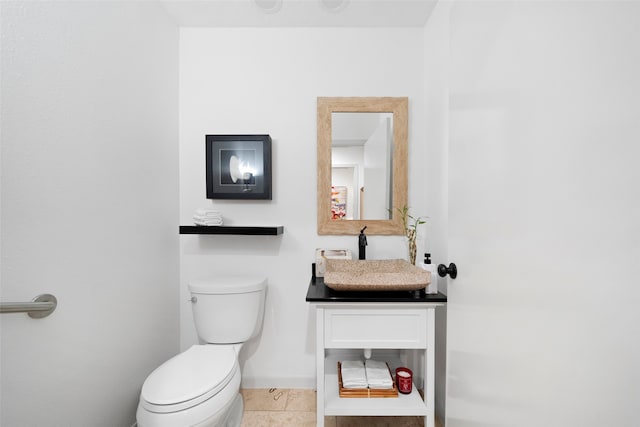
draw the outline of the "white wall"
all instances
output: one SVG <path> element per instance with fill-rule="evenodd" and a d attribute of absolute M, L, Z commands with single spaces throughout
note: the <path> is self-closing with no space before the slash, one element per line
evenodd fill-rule
<path fill-rule="evenodd" d="M 423 52 L 422 29 L 388 29 L 308 28 L 262 29 L 235 28 L 231 29 L 182 29 L 180 51 L 180 218 L 182 224 L 190 224 L 193 211 L 200 207 L 214 207 L 222 211 L 226 224 L 253 224 L 284 225 L 285 233 L 279 237 L 223 236 L 182 236 L 181 241 L 181 345 L 183 349 L 197 342 L 188 301 L 187 284 L 192 279 L 227 273 L 261 273 L 270 279 L 263 333 L 257 341 L 246 346 L 241 358 L 244 365 L 244 386 L 313 387 L 315 383 L 314 360 L 315 331 L 314 314 L 305 300 L 315 248 L 347 248 L 357 252 L 357 236 L 318 236 L 316 232 L 316 96 L 409 96 L 410 184 L 410 203 L 416 215 L 426 215 L 420 168 L 424 154 L 423 97 Z M 204 134 L 267 133 L 273 137 L 273 201 L 209 201 L 205 199 Z M 405 257 L 407 250 L 403 237 L 369 236 L 367 254 L 371 258 Z"/>
<path fill-rule="evenodd" d="M 1 203 L 2 301 L 26 301 L 41 293 L 53 293 L 58 299 L 58 309 L 46 319 L 34 320 L 23 314 L 1 314 L 1 426 L 132 426 L 140 387 L 149 372 L 178 351 L 178 128 L 178 30 L 168 20 L 160 7 L 148 2 L 1 2 L 2 63 L 1 93 L 2 171 Z"/>

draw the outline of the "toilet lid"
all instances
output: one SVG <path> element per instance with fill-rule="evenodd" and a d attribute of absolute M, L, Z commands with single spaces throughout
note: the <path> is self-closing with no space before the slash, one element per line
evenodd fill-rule
<path fill-rule="evenodd" d="M 201 345 L 194 345 L 186 351 L 174 357 L 163 364 L 149 375 L 142 387 L 141 396 L 145 408 L 153 412 L 172 412 L 189 408 L 203 402 L 216 394 L 228 384 L 238 368 L 236 352 L 229 346 Z"/>

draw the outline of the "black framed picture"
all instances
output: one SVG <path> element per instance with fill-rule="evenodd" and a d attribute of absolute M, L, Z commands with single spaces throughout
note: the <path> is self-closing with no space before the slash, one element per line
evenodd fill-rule
<path fill-rule="evenodd" d="M 260 199 L 271 200 L 272 196 L 271 159 L 271 137 L 267 135 L 206 135 L 206 187 L 208 199 Z"/>

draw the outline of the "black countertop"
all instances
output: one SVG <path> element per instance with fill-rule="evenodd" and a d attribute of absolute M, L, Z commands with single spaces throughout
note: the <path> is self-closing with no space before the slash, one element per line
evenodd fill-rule
<path fill-rule="evenodd" d="M 367 291 L 363 292 L 337 291 L 331 289 L 325 286 L 323 278 L 318 277 L 314 278 L 312 277 L 309 284 L 306 299 L 307 302 L 393 302 L 422 303 L 426 302 L 431 303 L 438 303 L 447 302 L 447 296 L 441 293 L 433 294 L 425 294 L 424 290 L 420 291 Z"/>

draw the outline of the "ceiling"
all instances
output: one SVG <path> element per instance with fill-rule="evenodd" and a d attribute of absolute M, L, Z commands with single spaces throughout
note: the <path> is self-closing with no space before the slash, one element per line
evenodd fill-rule
<path fill-rule="evenodd" d="M 191 27 L 398 27 L 423 27 L 426 21 L 438 0 L 159 0 L 177 25 Z"/>

